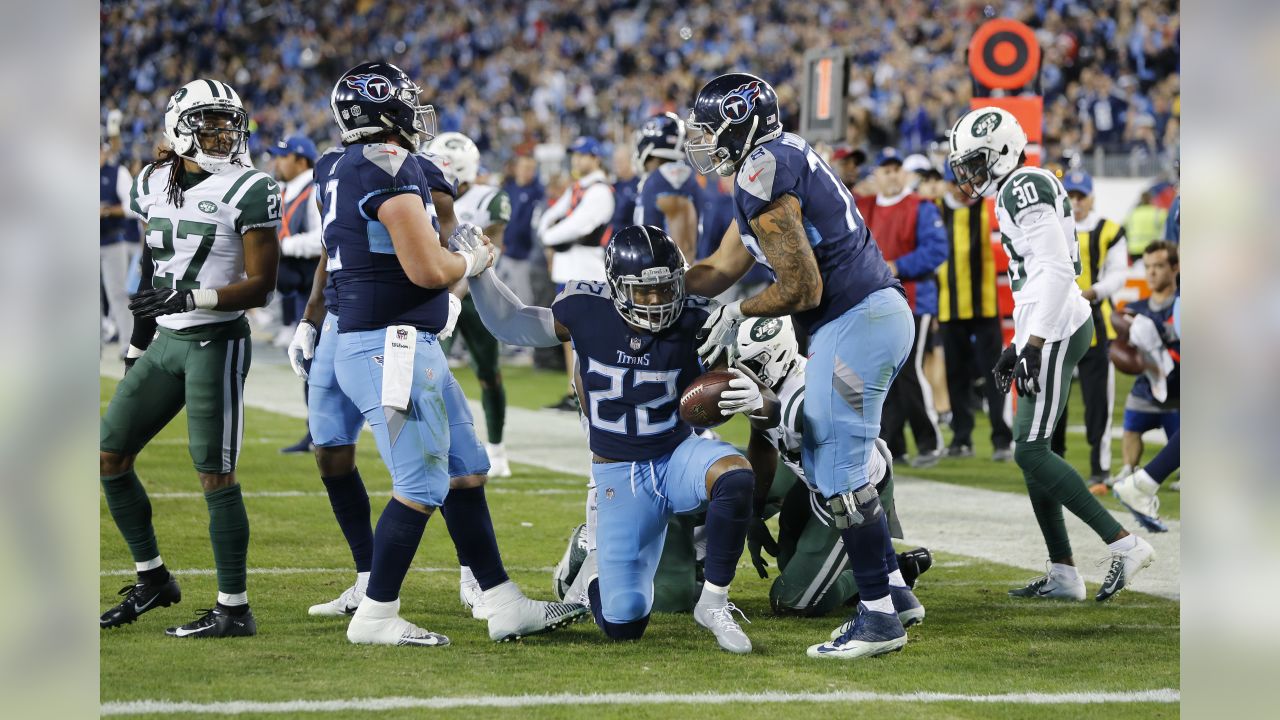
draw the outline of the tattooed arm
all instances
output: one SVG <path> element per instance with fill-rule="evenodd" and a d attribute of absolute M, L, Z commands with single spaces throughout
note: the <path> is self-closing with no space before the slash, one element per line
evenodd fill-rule
<path fill-rule="evenodd" d="M 760 247 L 776 273 L 777 281 L 755 296 L 744 301 L 740 308 L 745 316 L 776 317 L 812 309 L 819 304 L 822 296 L 823 283 L 817 262 L 802 226 L 802 212 L 799 201 L 794 195 L 786 194 L 774 201 L 750 223 Z"/>

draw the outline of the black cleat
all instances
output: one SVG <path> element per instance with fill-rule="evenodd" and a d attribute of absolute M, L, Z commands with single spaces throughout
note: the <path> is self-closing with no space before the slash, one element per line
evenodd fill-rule
<path fill-rule="evenodd" d="M 232 614 L 220 607 L 196 611 L 202 615 L 197 619 L 185 625 L 166 629 L 166 635 L 181 638 L 244 637 L 256 635 L 256 621 L 251 611 L 247 607 L 244 613 L 238 615 Z"/>
<path fill-rule="evenodd" d="M 545 406 L 545 409 L 557 410 L 564 412 L 572 412 L 576 413 L 580 411 L 580 407 L 578 399 L 575 394 L 570 393 L 565 395 L 561 400 L 554 404 Z"/>
<path fill-rule="evenodd" d="M 117 594 L 125 596 L 123 600 L 100 617 L 100 628 L 105 629 L 113 628 L 132 623 L 142 614 L 157 607 L 166 607 L 179 603 L 181 599 L 181 591 L 175 578 L 171 574 L 166 582 L 160 584 L 138 583 L 124 586 Z"/>
<path fill-rule="evenodd" d="M 898 564 L 904 580 L 909 588 L 914 588 L 917 578 L 925 573 L 932 566 L 933 560 L 930 552 L 925 548 L 921 547 L 901 553 L 897 555 Z"/>

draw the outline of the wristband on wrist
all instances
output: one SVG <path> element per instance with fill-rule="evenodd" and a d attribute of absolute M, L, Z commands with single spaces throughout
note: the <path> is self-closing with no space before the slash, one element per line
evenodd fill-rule
<path fill-rule="evenodd" d="M 191 291 L 196 309 L 214 309 L 218 302 L 218 294 L 216 290 L 210 289 L 195 289 Z"/>

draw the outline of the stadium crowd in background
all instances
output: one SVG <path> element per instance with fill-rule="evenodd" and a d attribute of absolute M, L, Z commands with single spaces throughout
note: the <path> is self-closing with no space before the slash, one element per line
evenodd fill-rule
<path fill-rule="evenodd" d="M 473 138 L 489 162 L 506 162 L 514 154 L 542 141 L 565 146 L 582 134 L 624 144 L 642 120 L 662 111 L 683 111 L 703 78 L 746 66 L 778 88 L 785 127 L 796 128 L 799 111 L 796 78 L 804 52 L 839 45 L 852 53 L 848 141 L 853 148 L 894 146 L 906 154 L 924 151 L 968 105 L 971 87 L 965 64 L 966 41 L 991 10 L 972 0 L 914 0 L 878 5 L 847 2 L 784 3 L 777 0 L 716 0 L 673 10 L 662 3 L 609 0 L 496 0 L 482 5 L 455 0 L 414 6 L 359 0 L 307 3 L 296 0 L 214 0 L 210 3 L 106 0 L 101 5 L 101 111 L 124 110 L 123 155 L 127 167 L 150 159 L 168 94 L 191 77 L 212 73 L 241 89 L 252 119 L 251 150 L 256 157 L 290 133 L 306 134 L 322 148 L 335 141 L 327 103 L 331 81 L 356 57 L 391 56 L 422 85 L 440 117 L 440 131 L 458 130 Z M 1008 14 L 1035 28 L 1044 53 L 1042 72 L 1047 157 L 1060 157 L 1102 149 L 1167 156 L 1175 152 L 1179 123 L 1179 17 L 1173 0 L 1036 0 L 1011 4 Z"/>

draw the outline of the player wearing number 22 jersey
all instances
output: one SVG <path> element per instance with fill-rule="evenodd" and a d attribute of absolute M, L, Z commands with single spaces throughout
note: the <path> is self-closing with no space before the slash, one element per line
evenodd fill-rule
<path fill-rule="evenodd" d="M 142 290 L 130 306 L 138 320 L 129 352 L 132 362 L 101 421 L 101 481 L 112 517 L 131 551 L 139 581 L 121 590 L 124 600 L 101 617 L 103 629 L 133 622 L 143 612 L 179 602 L 182 593 L 161 558 L 152 522 L 151 503 L 133 467 L 137 454 L 185 406 L 187 416 L 189 452 L 205 493 L 218 589 L 217 603 L 191 622 L 165 631 L 177 638 L 248 636 L 257 633 L 246 595 L 246 561 L 249 537 L 248 519 L 235 471 L 244 430 L 243 389 L 251 358 L 246 308 L 263 306 L 275 284 L 279 252 L 280 196 L 276 181 L 241 161 L 248 135 L 247 114 L 233 88 L 215 80 L 196 80 L 177 90 L 165 110 L 165 134 L 170 146 L 138 175 L 131 192 L 131 209 L 146 222 L 146 251 L 150 257 Z M 157 321 L 160 334 L 152 343 Z"/>
<path fill-rule="evenodd" d="M 597 512 L 596 550 L 587 557 L 565 599 L 587 597 L 599 628 L 611 639 L 638 639 L 644 632 L 653 606 L 653 582 L 671 514 L 707 511 L 707 552 L 704 590 L 694 609 L 695 621 L 713 632 L 723 650 L 750 653 L 751 643 L 734 620 L 727 593 L 743 549 L 755 481 L 748 462 L 727 443 L 698 438 L 678 414 L 679 393 L 703 371 L 695 350 L 694 333 L 707 317 L 708 300 L 684 295 L 685 261 L 673 240 L 655 226 L 629 226 L 613 237 L 605 251 L 607 283 L 571 281 L 550 308 L 526 307 L 489 271 L 472 281 L 472 294 L 481 317 L 499 339 L 510 344 L 551 347 L 562 341 L 572 341 L 580 376 L 579 393 L 588 424 Z"/>

